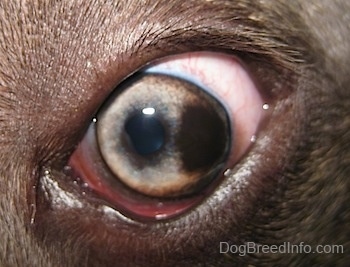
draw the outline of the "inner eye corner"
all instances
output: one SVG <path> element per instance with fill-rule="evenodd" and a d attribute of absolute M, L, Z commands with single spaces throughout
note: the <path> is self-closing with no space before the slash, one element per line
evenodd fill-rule
<path fill-rule="evenodd" d="M 232 69 L 240 66 L 236 59 L 220 54 L 219 58 L 215 58 L 215 53 L 196 52 L 186 59 L 186 54 L 166 58 L 137 71 L 120 84 L 102 106 L 93 120 L 94 130 L 86 134 L 75 153 L 71 157 L 69 164 L 77 175 L 88 184 L 91 189 L 114 206 L 132 217 L 154 219 L 168 219 L 184 213 L 197 205 L 213 191 L 221 179 L 225 177 L 224 172 L 237 162 L 255 140 L 257 126 L 253 124 L 260 121 L 262 110 L 268 109 L 267 103 L 264 107 L 258 93 L 254 89 L 254 83 L 244 69 Z M 249 111 L 244 107 L 248 104 L 253 104 Z M 196 58 L 196 65 L 192 64 L 194 54 Z M 194 76 L 201 72 L 201 77 Z"/>

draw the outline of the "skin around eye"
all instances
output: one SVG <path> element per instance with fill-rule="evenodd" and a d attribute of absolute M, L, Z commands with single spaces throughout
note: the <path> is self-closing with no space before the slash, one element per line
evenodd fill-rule
<path fill-rule="evenodd" d="M 179 215 L 198 204 L 211 193 L 222 179 L 226 169 L 232 167 L 247 151 L 263 117 L 263 101 L 255 84 L 241 62 L 235 57 L 219 53 L 197 52 L 169 57 L 150 64 L 121 83 L 99 111 L 86 136 L 72 156 L 69 163 L 74 177 L 81 179 L 102 198 L 107 200 L 111 205 L 128 216 L 139 219 L 165 219 Z M 199 167 L 192 169 L 183 167 L 192 165 L 199 158 Z M 145 126 L 146 122 L 153 127 Z M 187 121 L 187 126 L 182 122 Z"/>

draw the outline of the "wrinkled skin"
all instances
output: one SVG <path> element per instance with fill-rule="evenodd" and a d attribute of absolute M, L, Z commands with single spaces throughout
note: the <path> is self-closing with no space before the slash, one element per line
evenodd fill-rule
<path fill-rule="evenodd" d="M 115 1 L 81 0 L 77 1 L 1 0 L 0 5 L 0 205 L 0 266 L 345 266 L 349 263 L 350 239 L 349 185 L 350 163 L 350 77 L 350 5 L 348 0 L 276 1 L 261 1 L 249 0 L 179 1 L 145 0 Z M 248 65 L 262 89 L 268 88 L 273 107 L 268 120 L 259 131 L 257 141 L 221 183 L 212 195 L 192 210 L 172 220 L 146 223 L 128 220 L 112 209 L 106 212 L 108 204 L 92 193 L 85 194 L 65 178 L 62 170 L 87 128 L 97 109 L 123 78 L 150 61 L 168 55 L 197 50 L 219 51 L 238 56 Z M 219 253 L 219 241 L 229 241 L 232 245 L 251 241 L 261 244 L 280 244 L 284 242 L 311 244 L 338 244 L 344 246 L 344 253 L 318 254 L 311 253 L 230 255 Z M 62 198 L 62 193 L 68 193 L 83 205 L 71 205 Z M 50 182 L 60 186 L 43 185 L 43 174 L 45 170 L 50 172 Z M 241 185 L 236 181 L 247 181 Z"/>

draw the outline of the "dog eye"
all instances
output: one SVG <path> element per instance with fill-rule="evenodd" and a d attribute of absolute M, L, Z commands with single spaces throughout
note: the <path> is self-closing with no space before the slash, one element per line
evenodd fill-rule
<path fill-rule="evenodd" d="M 240 60 L 233 56 L 219 53 L 197 52 L 168 57 L 152 63 L 130 76 L 116 87 L 114 91 L 101 107 L 80 144 L 71 157 L 69 163 L 75 180 L 82 181 L 99 196 L 121 212 L 130 217 L 140 219 L 164 219 L 173 217 L 182 213 L 197 205 L 212 192 L 224 177 L 225 170 L 233 167 L 248 150 L 263 118 L 263 100 L 252 78 Z"/>

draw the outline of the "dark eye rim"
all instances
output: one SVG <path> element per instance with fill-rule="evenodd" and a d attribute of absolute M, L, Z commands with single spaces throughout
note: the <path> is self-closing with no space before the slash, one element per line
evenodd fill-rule
<path fill-rule="evenodd" d="M 60 163 L 58 164 L 55 162 L 60 161 L 67 162 L 67 158 L 70 153 L 58 154 L 56 160 L 47 161 L 41 165 L 42 167 L 55 170 L 55 172 L 60 173 L 62 177 L 66 177 L 62 171 L 60 166 L 65 166 L 65 163 Z M 262 91 L 265 99 L 270 99 L 271 106 L 282 99 L 279 96 L 280 88 L 275 89 L 274 83 L 267 83 L 271 85 L 271 89 Z M 270 63 L 265 61 L 255 61 L 255 56 L 250 58 L 250 55 L 243 53 L 244 57 L 243 59 L 247 60 L 246 64 L 249 68 L 256 69 L 262 68 L 266 70 L 266 65 L 270 67 Z M 264 120 L 260 128 L 264 128 L 268 124 L 268 120 Z M 279 73 L 277 66 L 276 68 L 272 68 L 267 71 L 268 73 L 271 69 L 274 72 Z M 290 73 L 287 69 L 287 72 L 281 73 L 284 77 Z M 290 94 L 284 94 L 282 100 Z M 265 86 L 259 86 L 258 89 L 261 87 L 267 87 Z M 266 78 L 266 75 L 263 75 L 262 76 Z M 277 80 L 274 77 L 273 81 Z M 260 80 L 257 77 L 256 80 Z M 258 75 L 259 76 L 261 79 L 261 75 Z M 226 50 L 222 52 L 227 52 Z M 63 159 L 61 158 L 63 154 Z M 289 93 L 291 92 L 293 91 L 289 91 Z"/>
<path fill-rule="evenodd" d="M 219 181 L 217 183 L 213 183 L 213 187 L 215 190 L 215 187 L 219 184 L 221 183 L 219 182 L 223 180 L 221 179 L 225 179 L 224 175 L 221 175 L 220 179 L 216 179 Z M 118 208 L 124 212 L 125 211 L 125 215 L 126 214 L 130 214 L 131 213 L 122 208 Z M 134 216 L 134 215 L 133 213 L 131 217 L 135 218 L 136 219 L 140 219 L 140 216 Z M 175 216 L 169 216 L 164 219 L 168 219 L 168 217 L 171 219 L 174 217 L 177 217 L 177 214 L 173 215 Z M 205 197 L 202 197 L 202 201 L 198 201 L 198 204 L 196 205 L 200 205 L 201 202 L 204 201 Z M 183 212 L 181 213 L 180 211 L 179 215 L 183 214 Z M 208 189 L 213 190 L 211 187 Z M 229 166 L 225 166 L 225 168 L 227 167 Z M 250 145 L 253 146 L 253 144 Z M 250 149 L 251 148 L 247 149 L 250 150 Z M 244 157 L 244 156 L 245 155 L 241 156 Z M 133 72 L 136 73 L 138 72 Z M 114 94 L 113 92 L 112 95 Z M 213 51 L 212 53 L 214 53 Z M 161 215 L 160 217 L 162 217 Z M 107 168 L 108 170 L 108 167 Z M 189 210 L 190 212 L 190 209 Z"/>

